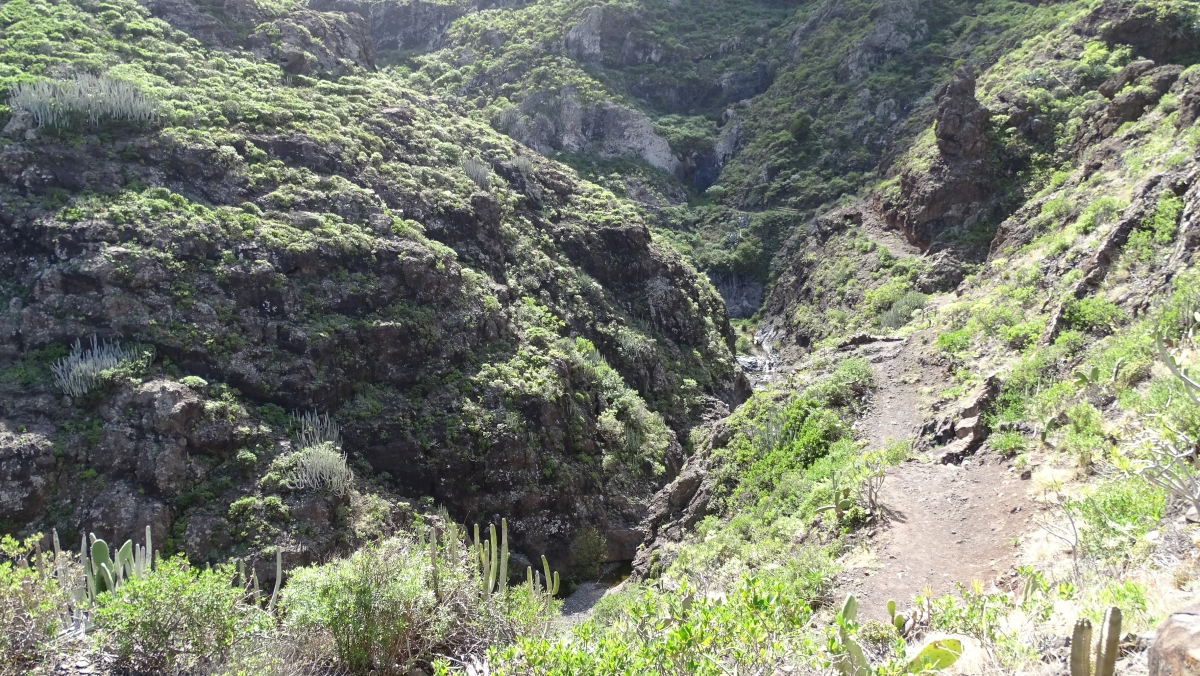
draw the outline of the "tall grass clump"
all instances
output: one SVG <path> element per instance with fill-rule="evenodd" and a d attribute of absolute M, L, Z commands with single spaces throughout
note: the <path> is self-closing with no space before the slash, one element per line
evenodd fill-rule
<path fill-rule="evenodd" d="M 348 467 L 345 455 L 332 442 L 326 441 L 298 450 L 290 459 L 293 465 L 287 481 L 289 487 L 293 489 L 325 489 L 335 495 L 343 495 L 351 489 L 353 480 L 353 471 Z"/>
<path fill-rule="evenodd" d="M 915 311 L 924 308 L 927 299 L 925 295 L 914 290 L 906 293 L 894 302 L 891 307 L 880 316 L 880 326 L 891 329 L 898 329 L 910 321 Z"/>
<path fill-rule="evenodd" d="M 97 385 L 103 378 L 105 371 L 111 371 L 136 360 L 138 356 L 134 350 L 122 347 L 118 342 L 98 341 L 97 337 L 93 335 L 90 348 L 84 348 L 79 339 L 76 340 L 70 353 L 51 365 L 56 385 L 66 394 L 75 397 L 83 396 Z"/>
<path fill-rule="evenodd" d="M 480 159 L 472 157 L 464 157 L 461 162 L 461 166 L 465 174 L 482 190 L 488 190 L 489 186 L 489 181 L 492 171 L 489 165 Z"/>
<path fill-rule="evenodd" d="M 135 123 L 149 123 L 155 121 L 158 115 L 156 102 L 134 83 L 105 76 L 97 76 L 81 73 L 68 80 L 43 80 L 17 83 L 10 92 L 9 107 L 24 109 L 32 114 L 39 127 L 65 128 L 81 124 L 95 126 L 105 119 L 124 120 Z"/>

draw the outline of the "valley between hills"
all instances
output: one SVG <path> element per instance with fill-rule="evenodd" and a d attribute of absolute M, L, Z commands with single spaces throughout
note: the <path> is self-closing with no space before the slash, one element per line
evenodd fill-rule
<path fill-rule="evenodd" d="M 1200 560 L 1200 352 L 1200 4 L 1187 0 L 184 0 L 0 0 L 0 674 L 364 674 L 505 676 L 1025 674 L 1198 675 Z"/>

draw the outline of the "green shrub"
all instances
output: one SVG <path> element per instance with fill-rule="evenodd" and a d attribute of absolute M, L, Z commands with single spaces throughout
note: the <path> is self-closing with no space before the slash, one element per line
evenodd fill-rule
<path fill-rule="evenodd" d="M 1068 326 L 1074 329 L 1099 333 L 1105 333 L 1109 332 L 1128 320 L 1127 315 L 1113 302 L 1099 296 L 1090 296 L 1082 299 L 1069 301 L 1064 305 L 1063 316 Z"/>
<path fill-rule="evenodd" d="M 647 589 L 633 599 L 624 599 L 619 613 L 607 611 L 616 620 L 605 627 L 591 620 L 576 628 L 569 640 L 521 637 L 513 647 L 493 649 L 490 662 L 499 666 L 496 675 L 540 674 L 560 676 L 637 676 L 645 673 L 663 676 L 721 676 L 734 673 L 779 673 L 784 664 L 798 665 L 816 660 L 816 648 L 803 632 L 813 614 L 781 576 L 765 573 L 745 577 L 723 597 L 707 597 L 685 587 L 672 592 Z"/>
<path fill-rule="evenodd" d="M 988 440 L 990 446 L 1006 457 L 1013 457 L 1027 449 L 1027 441 L 1023 434 L 1014 430 L 1007 430 L 992 435 Z"/>
<path fill-rule="evenodd" d="M 1156 205 L 1154 212 L 1140 223 L 1141 228 L 1151 233 L 1154 243 L 1161 245 L 1166 245 L 1173 241 L 1184 206 L 1183 198 L 1169 191 L 1164 191 Z"/>
<path fill-rule="evenodd" d="M 246 474 L 252 473 L 256 467 L 258 459 L 256 454 L 247 449 L 240 449 L 235 457 L 235 461 L 241 471 Z"/>
<path fill-rule="evenodd" d="M 1136 476 L 1104 482 L 1083 496 L 1064 501 L 1064 508 L 1080 519 L 1080 550 L 1085 554 L 1098 557 L 1106 561 L 1118 561 L 1130 558 L 1145 534 L 1156 527 L 1163 514 L 1166 503 L 1166 492 Z"/>
<path fill-rule="evenodd" d="M 603 533 L 592 527 L 585 527 L 572 540 L 570 550 L 572 559 L 571 576 L 576 581 L 594 580 L 598 577 L 601 565 L 605 562 L 607 555 L 607 542 Z"/>
<path fill-rule="evenodd" d="M 965 327 L 964 328 L 952 331 L 943 332 L 938 335 L 936 342 L 937 347 L 944 352 L 953 354 L 964 351 L 970 346 L 971 334 L 971 330 Z"/>
<path fill-rule="evenodd" d="M 843 360 L 829 376 L 821 379 L 809 386 L 803 393 L 805 397 L 819 406 L 826 406 L 835 408 L 849 406 L 860 403 L 862 396 L 875 385 L 873 371 L 870 364 L 864 359 L 857 357 Z"/>
<path fill-rule="evenodd" d="M 1130 234 L 1124 250 L 1125 256 L 1136 262 L 1146 263 L 1153 262 L 1156 257 L 1157 248 L 1173 242 L 1184 206 L 1182 198 L 1169 191 L 1164 191 L 1156 205 L 1154 212 L 1142 220 L 1136 230 Z"/>
<path fill-rule="evenodd" d="M 890 308 L 880 316 L 880 325 L 886 328 L 898 329 L 910 321 L 914 312 L 923 308 L 927 300 L 926 295 L 913 291 L 906 293 L 895 301 Z"/>
<path fill-rule="evenodd" d="M 1081 468 L 1089 469 L 1095 459 L 1111 446 L 1101 427 L 1102 416 L 1098 410 L 1088 402 L 1080 402 L 1067 410 L 1068 423 L 1061 446 L 1063 450 L 1074 457 Z"/>
<path fill-rule="evenodd" d="M 1006 344 L 1015 349 L 1023 349 L 1036 343 L 1044 328 L 1044 321 L 1039 319 L 1004 327 L 1000 330 L 1000 334 Z"/>
<path fill-rule="evenodd" d="M 339 665 L 357 674 L 377 670 L 405 673 L 419 661 L 430 661 L 440 655 L 463 659 L 485 645 L 507 642 L 542 628 L 549 608 L 542 602 L 532 600 L 526 585 L 510 586 L 505 594 L 482 594 L 476 553 L 460 545 L 442 549 L 435 583 L 429 547 L 403 534 L 366 547 L 345 559 L 293 571 L 281 601 L 289 629 L 326 636 L 332 643 Z"/>
<path fill-rule="evenodd" d="M 1077 222 L 1077 229 L 1084 234 L 1089 233 L 1111 221 L 1116 212 L 1123 208 L 1124 203 L 1116 198 L 1105 196 L 1097 199 L 1089 204 L 1084 210 Z"/>
<path fill-rule="evenodd" d="M 28 673 L 23 669 L 48 655 L 51 641 L 60 628 L 60 610 L 67 602 L 68 594 L 53 577 L 40 575 L 33 567 L 18 565 L 17 559 L 28 561 L 33 552 L 33 545 L 40 537 L 40 533 L 20 543 L 6 534 L 0 541 L 0 556 L 9 560 L 0 562 L 0 657 L 0 674 Z"/>
<path fill-rule="evenodd" d="M 234 575 L 233 565 L 226 564 L 205 570 L 191 568 L 183 555 L 158 563 L 152 572 L 128 580 L 114 592 L 100 595 L 95 615 L 98 634 L 106 649 L 116 655 L 119 661 L 137 671 L 159 672 L 178 669 L 184 671 L 218 663 L 228 657 L 233 649 L 266 634 L 273 625 L 270 616 L 260 609 L 245 602 L 244 591 L 231 585 Z"/>

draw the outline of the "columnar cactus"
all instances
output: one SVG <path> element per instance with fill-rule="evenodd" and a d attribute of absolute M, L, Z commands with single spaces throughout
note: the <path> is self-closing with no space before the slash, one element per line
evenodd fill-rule
<path fill-rule="evenodd" d="M 1094 676 L 1115 676 L 1115 663 L 1119 654 L 1119 647 L 1122 613 L 1118 607 L 1112 607 L 1106 613 L 1101 626 L 1101 633 L 1096 647 Z M 1091 676 L 1090 653 L 1093 631 L 1091 621 L 1083 617 L 1076 622 L 1071 643 L 1070 672 L 1072 676 Z"/>
<path fill-rule="evenodd" d="M 1071 642 L 1070 669 L 1071 676 L 1090 676 L 1090 651 L 1092 635 L 1092 624 L 1087 618 L 1080 618 L 1075 625 Z"/>
<path fill-rule="evenodd" d="M 1119 653 L 1119 645 L 1122 616 L 1121 610 L 1114 606 L 1107 611 L 1101 627 L 1102 632 L 1097 647 L 1095 671 L 1095 676 L 1115 676 L 1115 663 Z"/>
<path fill-rule="evenodd" d="M 502 538 L 497 536 L 497 531 L 494 524 L 489 526 L 490 539 L 481 542 L 479 525 L 475 524 L 474 535 L 474 544 L 481 571 L 481 586 L 484 594 L 490 594 L 497 590 L 501 594 L 505 591 L 507 584 L 507 567 L 509 556 L 507 541 L 507 524 L 506 519 L 502 519 Z"/>

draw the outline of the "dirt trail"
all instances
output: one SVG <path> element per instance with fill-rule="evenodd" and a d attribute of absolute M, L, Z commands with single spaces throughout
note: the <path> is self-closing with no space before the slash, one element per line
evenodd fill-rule
<path fill-rule="evenodd" d="M 850 554 L 841 581 L 842 593 L 855 593 L 864 617 L 886 620 L 886 601 L 895 600 L 904 608 L 913 595 L 931 587 L 935 595 L 953 591 L 956 582 L 968 583 L 977 579 L 989 586 L 1012 568 L 1016 551 L 1011 541 L 1029 530 L 1038 507 L 1028 496 L 1028 484 L 1001 459 L 986 453 L 967 459 L 961 467 L 910 460 L 889 470 L 880 496 L 887 514 L 870 540 L 869 553 Z M 868 441 L 868 448 L 881 448 L 891 439 L 915 439 L 937 393 L 949 386 L 945 369 L 922 357 L 928 349 L 919 331 L 901 343 L 872 343 L 855 349 L 873 364 L 877 385 L 871 405 L 856 426 L 859 438 Z"/>

